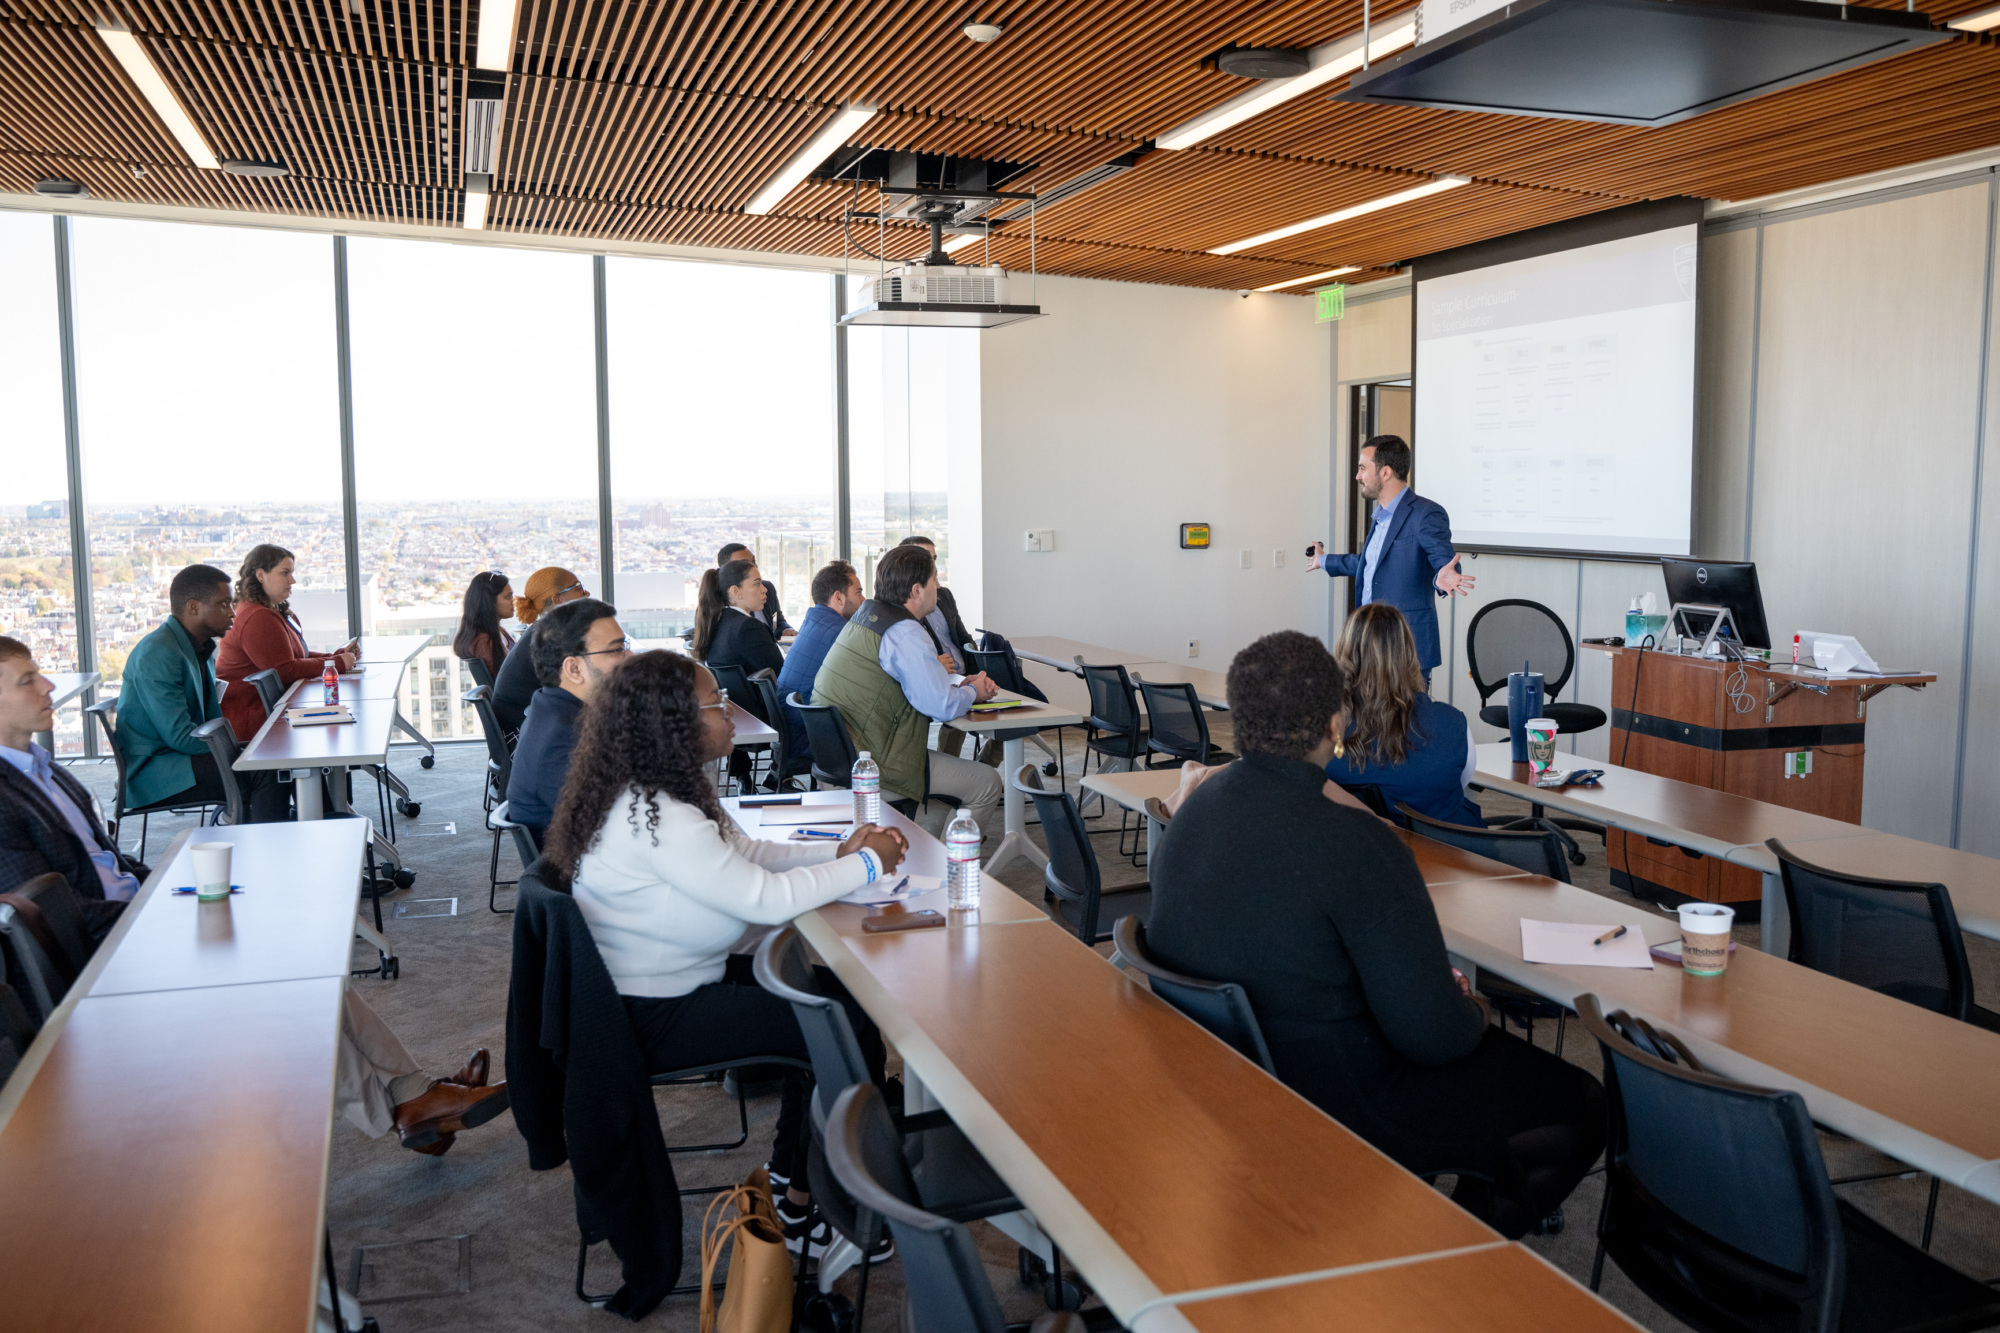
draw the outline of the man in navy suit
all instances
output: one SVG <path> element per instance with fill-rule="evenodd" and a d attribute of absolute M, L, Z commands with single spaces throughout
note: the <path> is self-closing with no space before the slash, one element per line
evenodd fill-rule
<path fill-rule="evenodd" d="M 1313 566 L 1333 575 L 1354 578 L 1354 605 L 1383 601 L 1397 607 L 1411 626 L 1428 689 L 1429 675 L 1443 660 L 1434 598 L 1470 594 L 1476 579 L 1459 571 L 1459 556 L 1453 548 L 1449 517 L 1442 507 L 1417 495 L 1408 485 L 1412 456 L 1409 444 L 1393 434 L 1371 437 L 1360 449 L 1356 477 L 1365 498 L 1374 503 L 1369 537 L 1359 554 L 1330 554 L 1317 542 L 1310 550 Z"/>

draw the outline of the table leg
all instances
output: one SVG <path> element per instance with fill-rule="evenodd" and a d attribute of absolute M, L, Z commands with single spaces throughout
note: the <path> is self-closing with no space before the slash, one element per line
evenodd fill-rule
<path fill-rule="evenodd" d="M 1765 952 L 1781 958 L 1788 956 L 1790 925 L 1786 896 L 1781 876 L 1777 873 L 1766 873 L 1762 875 L 1761 948 Z"/>
<path fill-rule="evenodd" d="M 321 820 L 324 816 L 324 806 L 321 783 L 321 770 L 317 768 L 293 770 L 297 811 L 297 820 L 301 822 Z"/>
<path fill-rule="evenodd" d="M 1153 859 L 1165 828 L 1148 813 L 1145 817 L 1147 828 L 1147 863 L 1149 867 L 1153 865 Z"/>
<path fill-rule="evenodd" d="M 1025 798 L 1006 777 L 1018 772 L 1024 762 L 1024 737 L 1018 735 L 1003 741 L 1003 757 L 1000 770 L 1003 780 L 1004 834 L 998 847 L 984 867 L 985 873 L 995 873 L 1018 858 L 1037 870 L 1047 865 L 1047 856 L 1030 841 L 1025 833 Z"/>

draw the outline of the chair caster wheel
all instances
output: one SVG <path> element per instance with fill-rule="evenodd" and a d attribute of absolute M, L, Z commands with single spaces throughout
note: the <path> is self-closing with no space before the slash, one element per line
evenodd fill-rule
<path fill-rule="evenodd" d="M 394 955 L 383 958 L 381 968 L 381 975 L 384 980 L 391 980 L 399 978 L 400 972 L 400 959 Z"/>
<path fill-rule="evenodd" d="M 1568 853 L 1568 859 L 1572 865 L 1580 867 L 1586 864 L 1587 857 L 1580 851 Z"/>
<path fill-rule="evenodd" d="M 435 762 L 435 756 L 427 754 L 420 758 L 419 763 L 421 768 L 428 770 L 434 768 Z"/>
<path fill-rule="evenodd" d="M 1047 1274 L 1046 1263 L 1035 1254 L 1023 1246 L 1018 1249 L 1018 1269 L 1020 1285 L 1024 1287 L 1032 1287 L 1043 1283 Z"/>
<path fill-rule="evenodd" d="M 1080 1289 L 1072 1282 L 1064 1280 L 1059 1283 L 1051 1276 L 1043 1281 L 1042 1288 L 1044 1303 L 1050 1311 L 1075 1311 L 1081 1308 L 1083 1299 Z"/>
<path fill-rule="evenodd" d="M 404 799 L 399 799 L 396 804 L 397 811 L 407 818 L 415 818 L 421 813 L 421 803 Z"/>
<path fill-rule="evenodd" d="M 817 1333 L 852 1333 L 855 1326 L 853 1305 L 845 1296 L 835 1293 L 815 1293 L 807 1298 L 800 1315 L 799 1328 Z"/>
<path fill-rule="evenodd" d="M 409 889 L 414 884 L 416 873 L 408 869 L 399 869 L 392 877 L 395 887 L 399 890 Z"/>
<path fill-rule="evenodd" d="M 1057 776 L 1059 770 L 1056 761 L 1047 761 L 1042 766 L 1041 771 L 1044 776 L 1052 777 Z"/>

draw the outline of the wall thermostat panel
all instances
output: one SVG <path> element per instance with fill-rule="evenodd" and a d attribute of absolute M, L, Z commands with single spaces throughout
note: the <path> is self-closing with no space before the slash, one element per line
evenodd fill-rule
<path fill-rule="evenodd" d="M 1180 548 L 1185 549 L 1205 549 L 1210 546 L 1211 538 L 1210 526 L 1205 523 L 1185 523 L 1180 526 Z"/>

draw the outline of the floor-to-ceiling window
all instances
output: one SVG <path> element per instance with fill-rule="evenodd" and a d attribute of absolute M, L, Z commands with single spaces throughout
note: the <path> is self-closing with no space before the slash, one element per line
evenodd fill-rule
<path fill-rule="evenodd" d="M 434 739 L 477 734 L 476 719 L 458 701 L 472 681 L 449 647 L 469 577 L 485 569 L 505 573 L 518 593 L 536 568 L 556 565 L 575 573 L 592 593 L 601 593 L 591 259 L 585 256 L 446 244 L 356 238 L 347 242 L 363 632 L 430 635 L 433 644 L 411 663 L 403 700 L 404 714 Z"/>
<path fill-rule="evenodd" d="M 609 377 L 617 599 L 624 625 L 637 638 L 659 640 L 691 627 L 696 584 L 723 544 L 737 540 L 756 550 L 764 578 L 777 586 L 787 615 L 796 623 L 809 605 L 812 574 L 837 554 L 831 287 L 822 273 L 612 257 L 607 263 Z"/>
<path fill-rule="evenodd" d="M 56 298 L 54 220 L 44 214 L 0 213 L 0 403 L 5 403 L 5 462 L 0 467 L 0 632 L 28 644 L 45 672 L 75 671 L 77 649 Z M 77 753 L 82 739 L 80 705 L 72 704 L 58 717 L 58 752 Z"/>
<path fill-rule="evenodd" d="M 323 235 L 78 217 L 73 250 L 77 371 L 96 650 L 107 693 L 114 693 L 129 649 L 167 615 L 167 582 L 185 564 L 206 561 L 234 573 L 251 546 L 272 541 L 294 552 L 299 582 L 290 599 L 312 642 L 332 644 L 346 639 L 345 569 L 330 245 Z"/>
<path fill-rule="evenodd" d="M 848 331 L 852 550 L 866 588 L 872 592 L 873 567 L 883 551 L 910 535 L 928 536 L 937 544 L 943 581 L 952 585 L 954 513 L 961 529 L 976 521 L 966 504 L 976 504 L 979 436 L 978 337 L 976 330 L 856 327 Z M 958 563 L 976 563 L 976 537 Z M 976 576 L 959 584 L 976 591 Z"/>

